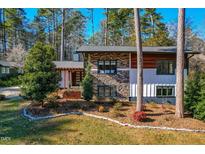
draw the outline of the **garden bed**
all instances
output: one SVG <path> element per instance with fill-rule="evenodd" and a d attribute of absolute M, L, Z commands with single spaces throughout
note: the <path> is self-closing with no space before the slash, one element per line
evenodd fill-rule
<path fill-rule="evenodd" d="M 103 103 L 82 101 L 78 100 L 79 101 L 72 101 L 59 99 L 58 102 L 59 106 L 55 108 L 52 108 L 46 105 L 42 108 L 40 104 L 38 105 L 29 105 L 28 110 L 33 116 L 44 116 L 70 112 L 84 112 L 96 115 L 98 115 L 111 118 L 119 121 L 124 123 L 128 123 L 136 125 L 158 126 L 164 127 L 181 128 L 197 129 L 201 130 L 205 130 L 205 123 L 202 121 L 195 119 L 194 119 L 188 115 L 185 115 L 185 118 L 181 119 L 182 118 L 176 118 L 174 112 L 175 114 L 175 106 L 170 104 L 163 104 L 165 105 L 151 103 L 153 104 L 148 104 L 144 105 L 144 111 L 146 115 L 146 119 L 141 122 L 135 122 L 131 119 L 131 115 L 135 110 L 135 104 L 128 103 L 124 103 L 120 108 L 117 114 L 114 112 L 113 105 L 112 103 Z M 104 109 L 99 112 L 100 107 Z"/>
<path fill-rule="evenodd" d="M 205 122 L 195 119 L 193 119 L 190 115 L 186 115 L 185 113 L 185 118 L 176 118 L 175 115 L 175 106 L 170 104 L 166 104 L 162 105 L 160 104 L 156 104 L 152 103 L 154 104 L 148 104 L 144 105 L 144 111 L 146 115 L 146 119 L 142 122 L 133 122 L 131 118 L 131 114 L 135 111 L 135 104 L 126 105 L 122 106 L 119 113 L 121 113 L 117 116 L 113 115 L 113 113 L 111 112 L 105 112 L 89 111 L 89 113 L 99 115 L 104 116 L 115 119 L 122 122 L 127 123 L 138 125 L 158 126 L 167 127 L 179 128 L 183 128 L 196 129 L 205 130 Z M 110 111 L 112 111 L 112 108 L 110 108 Z"/>

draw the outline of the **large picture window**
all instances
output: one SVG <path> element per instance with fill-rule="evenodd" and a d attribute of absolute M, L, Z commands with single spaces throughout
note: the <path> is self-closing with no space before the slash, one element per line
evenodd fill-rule
<path fill-rule="evenodd" d="M 117 72 L 117 61 L 115 60 L 106 60 L 102 61 L 104 60 L 99 60 L 98 63 L 98 73 L 105 74 L 116 74 Z"/>
<path fill-rule="evenodd" d="M 157 97 L 174 97 L 175 95 L 175 87 L 173 86 L 157 86 L 156 89 L 157 93 Z"/>
<path fill-rule="evenodd" d="M 96 88 L 98 88 L 98 97 L 115 97 L 116 95 L 116 87 L 114 86 L 103 85 L 100 85 Z"/>
<path fill-rule="evenodd" d="M 174 61 L 166 60 L 161 60 L 163 61 L 158 61 L 157 64 L 157 74 L 160 75 L 174 75 L 175 73 L 175 69 L 176 65 L 174 64 L 177 63 L 173 60 Z"/>

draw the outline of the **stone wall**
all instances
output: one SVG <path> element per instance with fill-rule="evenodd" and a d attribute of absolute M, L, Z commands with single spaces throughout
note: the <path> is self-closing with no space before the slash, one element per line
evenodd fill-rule
<path fill-rule="evenodd" d="M 93 53 L 91 54 L 90 52 L 89 57 L 90 55 L 90 59 L 92 66 L 93 69 L 97 69 L 97 61 L 100 60 L 117 60 L 117 67 L 120 68 L 128 68 L 129 66 L 129 53 Z"/>
<path fill-rule="evenodd" d="M 94 95 L 97 95 L 97 86 L 100 85 L 112 85 L 116 86 L 117 94 L 117 98 L 128 100 L 129 98 L 129 71 L 128 69 L 124 70 L 120 70 L 120 69 L 125 68 L 129 68 L 129 54 L 127 53 L 109 53 L 111 54 L 105 53 L 91 53 L 93 54 L 89 54 L 91 64 L 92 64 L 93 85 L 94 91 Z M 99 60 L 117 60 L 117 74 L 98 74 L 97 71 L 97 61 Z M 87 56 L 88 58 L 88 55 Z"/>

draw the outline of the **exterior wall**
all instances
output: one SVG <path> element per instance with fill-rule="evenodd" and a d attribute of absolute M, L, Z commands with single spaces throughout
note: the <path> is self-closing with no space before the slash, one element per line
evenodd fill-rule
<path fill-rule="evenodd" d="M 117 94 L 117 98 L 125 99 L 128 100 L 129 96 L 129 54 L 127 53 L 94 53 L 87 55 L 87 58 L 90 57 L 90 62 L 92 66 L 91 72 L 93 77 L 93 81 L 94 95 L 97 96 L 97 86 L 100 85 L 111 85 L 116 86 Z M 98 74 L 97 71 L 97 61 L 99 60 L 117 60 L 117 74 Z"/>
<path fill-rule="evenodd" d="M 156 74 L 156 70 L 155 68 L 153 69 L 144 69 L 143 72 L 144 81 L 143 90 L 144 101 L 146 102 L 149 101 L 155 101 L 160 103 L 169 101 L 170 102 L 175 103 L 175 99 L 174 97 L 164 98 L 158 98 L 156 95 L 156 87 L 159 86 L 176 86 L 176 75 L 158 75 Z M 130 69 L 130 96 L 131 100 L 135 100 L 137 95 L 137 69 Z M 187 69 L 185 69 L 184 71 L 185 79 L 187 76 Z M 175 94 L 176 97 L 176 92 Z M 174 90 L 176 91 L 176 89 Z"/>
<path fill-rule="evenodd" d="M 117 90 L 117 98 L 124 98 L 127 100 L 132 100 L 136 99 L 137 89 L 137 58 L 135 53 L 99 53 L 86 53 L 84 58 L 86 62 L 89 56 L 91 66 L 92 64 L 91 72 L 94 78 L 93 83 L 94 95 L 97 95 L 97 85 L 112 85 L 116 86 Z M 144 96 L 144 102 L 151 101 L 155 101 L 160 103 L 169 101 L 170 102 L 175 103 L 175 97 L 164 98 L 160 98 L 156 97 L 156 86 L 176 86 L 176 75 L 156 75 L 156 64 L 158 60 L 176 60 L 176 54 L 144 54 L 144 92 L 143 90 Z M 111 75 L 113 74 L 97 74 L 97 64 L 98 60 L 117 60 L 117 74 Z M 186 79 L 187 73 L 187 69 L 185 69 L 184 72 Z M 186 63 L 184 67 L 186 68 Z"/>
<path fill-rule="evenodd" d="M 121 69 L 122 68 L 128 68 L 129 66 L 129 54 L 127 53 L 93 53 L 88 55 L 90 58 L 92 66 L 92 69 L 97 69 L 97 61 L 100 60 L 117 60 L 117 68 Z"/>
<path fill-rule="evenodd" d="M 157 61 L 162 60 L 176 60 L 176 55 L 174 54 L 144 54 L 143 57 L 143 67 L 146 68 L 156 68 Z M 137 54 L 133 53 L 131 55 L 131 68 L 137 68 Z"/>

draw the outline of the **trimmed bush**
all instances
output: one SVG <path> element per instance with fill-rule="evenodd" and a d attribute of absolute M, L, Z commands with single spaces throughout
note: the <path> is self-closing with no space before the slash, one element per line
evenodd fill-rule
<path fill-rule="evenodd" d="M 121 109 L 122 105 L 122 103 L 118 102 L 114 104 L 113 108 L 114 110 L 118 110 L 119 111 Z"/>
<path fill-rule="evenodd" d="M 99 112 L 105 112 L 105 107 L 103 106 L 99 106 L 98 109 Z"/>
<path fill-rule="evenodd" d="M 93 86 L 92 84 L 93 82 L 91 74 L 91 65 L 89 62 L 86 68 L 86 74 L 81 84 L 81 85 L 83 88 L 83 92 L 82 94 L 85 100 L 88 101 L 92 99 L 93 95 Z"/>
<path fill-rule="evenodd" d="M 58 95 L 57 97 L 54 93 L 53 95 L 49 95 L 45 100 L 46 103 L 47 101 L 47 107 L 50 108 L 55 108 L 59 107 L 59 105 L 57 101 L 58 97 Z"/>
<path fill-rule="evenodd" d="M 145 120 L 146 118 L 146 113 L 144 112 L 135 112 L 131 115 L 131 120 L 132 118 L 133 122 L 141 122 Z"/>

